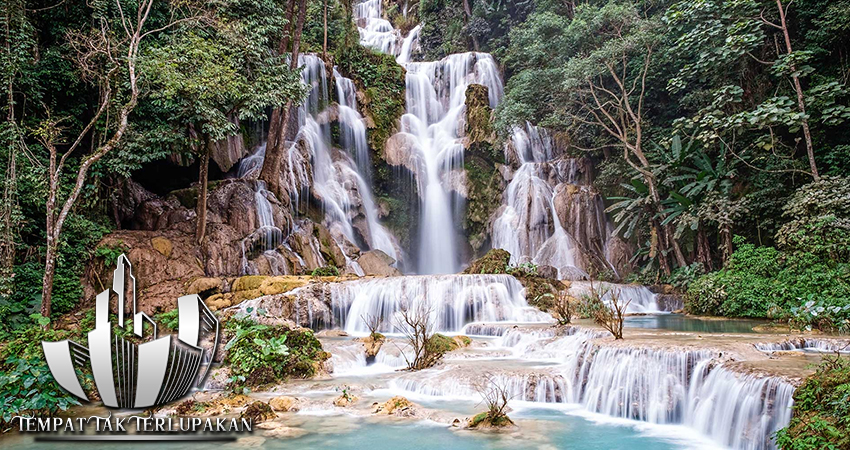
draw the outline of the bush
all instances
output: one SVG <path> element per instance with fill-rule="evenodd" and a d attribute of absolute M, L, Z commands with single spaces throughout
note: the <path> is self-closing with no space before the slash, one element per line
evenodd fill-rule
<path fill-rule="evenodd" d="M 0 430 L 4 431 L 11 427 L 14 416 L 31 414 L 52 415 L 59 411 L 63 411 L 74 405 L 79 405 L 77 399 L 58 385 L 52 376 L 39 344 L 41 340 L 53 341 L 76 337 L 69 333 L 47 330 L 37 325 L 14 332 L 14 338 L 4 346 L 0 352 Z M 90 376 L 84 378 L 84 384 L 91 386 L 92 380 Z"/>
<path fill-rule="evenodd" d="M 225 348 L 226 352 L 225 363 L 229 364 L 237 385 L 254 386 L 263 385 L 287 379 L 291 377 L 308 378 L 315 375 L 318 364 L 327 359 L 328 355 L 322 348 L 321 344 L 310 331 L 291 330 L 283 326 L 264 325 L 245 319 L 236 319 L 228 322 L 226 329 L 234 335 Z"/>
<path fill-rule="evenodd" d="M 776 442 L 779 447 L 786 450 L 831 449 L 843 449 L 850 448 L 850 362 L 836 356 L 826 358 L 815 374 L 811 375 L 794 393 L 794 415 L 788 426 L 777 433 Z"/>
<path fill-rule="evenodd" d="M 738 247 L 731 257 L 727 267 L 722 270 L 702 276 L 689 287 L 685 299 L 686 311 L 695 314 L 764 318 L 780 318 L 792 320 L 792 324 L 799 324 L 825 329 L 837 329 L 845 325 L 850 310 L 844 308 L 850 303 L 850 267 L 847 263 L 824 260 L 817 255 L 799 250 L 792 253 L 780 251 L 771 247 L 757 247 L 743 242 L 742 238 L 736 236 L 735 241 Z M 821 312 L 831 313 L 829 322 L 822 320 Z"/>
<path fill-rule="evenodd" d="M 334 266 L 325 266 L 314 269 L 311 274 L 313 276 L 339 276 L 340 273 L 338 268 Z"/>

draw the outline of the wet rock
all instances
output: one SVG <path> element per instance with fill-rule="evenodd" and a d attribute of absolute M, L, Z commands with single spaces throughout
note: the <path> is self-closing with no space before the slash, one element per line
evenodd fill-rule
<path fill-rule="evenodd" d="M 269 430 L 264 433 L 265 436 L 281 439 L 279 438 L 288 438 L 292 439 L 304 436 L 309 432 L 301 428 L 286 426 L 280 423 L 272 422 L 267 422 L 259 425 L 257 428 Z M 265 424 L 266 428 L 262 428 Z"/>
<path fill-rule="evenodd" d="M 269 404 L 261 401 L 254 401 L 253 403 L 249 404 L 241 414 L 239 418 L 249 419 L 258 424 L 267 421 L 275 419 L 277 417 Z"/>
<path fill-rule="evenodd" d="M 363 343 L 367 359 L 370 358 L 374 358 L 380 350 L 386 339 L 381 333 L 375 333 L 371 335 L 363 338 L 359 338 L 358 340 Z"/>
<path fill-rule="evenodd" d="M 660 311 L 672 312 L 684 309 L 684 300 L 681 295 L 675 294 L 656 294 L 656 302 Z"/>
<path fill-rule="evenodd" d="M 269 400 L 269 404 L 275 411 L 280 412 L 297 412 L 300 408 L 301 401 L 295 397 L 287 396 L 279 396 L 281 397 L 276 397 Z"/>
<path fill-rule="evenodd" d="M 463 273 L 468 274 L 501 274 L 506 273 L 506 268 L 509 267 L 511 255 L 506 250 L 500 249 L 491 249 L 482 257 L 471 262 L 469 266 Z"/>
<path fill-rule="evenodd" d="M 347 407 L 352 405 L 358 401 L 359 397 L 348 394 L 343 394 L 333 400 L 333 405 L 339 407 Z"/>
<path fill-rule="evenodd" d="M 544 278 L 558 280 L 558 269 L 554 267 L 546 265 L 540 265 L 537 269 L 537 274 Z"/>
<path fill-rule="evenodd" d="M 386 142 L 384 146 L 384 158 L 390 166 L 399 167 L 404 167 L 412 174 L 417 186 L 417 191 L 421 197 L 424 193 L 422 188 L 424 184 L 426 171 L 425 163 L 420 156 L 422 151 L 415 136 L 408 133 L 400 132 L 390 137 Z"/>
<path fill-rule="evenodd" d="M 373 414 L 380 415 L 389 415 L 397 417 L 415 417 L 420 413 L 418 405 L 401 396 L 396 396 L 383 403 L 373 403 Z"/>
<path fill-rule="evenodd" d="M 492 112 L 489 101 L 489 90 L 487 86 L 472 83 L 468 85 L 465 92 L 465 135 L 467 148 L 472 144 L 483 142 L 487 142 L 492 143 L 495 137 L 495 131 L 492 125 Z"/>
<path fill-rule="evenodd" d="M 244 144 L 244 140 L 241 133 L 237 133 L 224 139 L 214 142 L 210 156 L 210 158 L 218 165 L 222 172 L 227 172 L 242 158 L 249 154 Z M 239 130 L 239 121 L 237 117 L 234 116 L 229 119 L 235 126 Z"/>
<path fill-rule="evenodd" d="M 391 257 L 381 250 L 376 249 L 362 253 L 357 261 L 366 275 L 385 276 L 400 276 L 401 272 L 391 265 L 396 262 L 394 258 Z"/>
<path fill-rule="evenodd" d="M 285 293 L 297 288 L 307 285 L 310 281 L 309 278 L 296 276 L 274 276 L 265 279 L 261 282 L 258 288 L 262 295 L 271 295 Z"/>

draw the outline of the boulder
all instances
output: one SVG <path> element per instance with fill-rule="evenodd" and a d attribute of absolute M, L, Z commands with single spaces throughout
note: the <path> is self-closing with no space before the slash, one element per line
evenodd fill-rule
<path fill-rule="evenodd" d="M 389 415 L 399 417 L 414 417 L 419 414 L 418 405 L 401 396 L 396 396 L 386 402 L 373 404 L 373 414 L 380 415 Z"/>
<path fill-rule="evenodd" d="M 339 407 L 346 407 L 352 405 L 358 401 L 359 397 L 344 393 L 339 396 L 333 400 L 333 405 Z"/>
<path fill-rule="evenodd" d="M 401 272 L 396 268 L 391 266 L 397 261 L 379 249 L 374 249 L 361 254 L 357 261 L 366 275 L 383 276 L 400 276 Z"/>
<path fill-rule="evenodd" d="M 277 417 L 270 405 L 261 401 L 255 401 L 249 404 L 241 413 L 240 418 L 249 419 L 253 421 L 256 424 L 275 419 Z"/>
<path fill-rule="evenodd" d="M 281 397 L 276 397 L 269 400 L 269 404 L 275 411 L 280 412 L 297 412 L 300 408 L 300 400 L 294 397 L 288 396 L 279 396 Z"/>

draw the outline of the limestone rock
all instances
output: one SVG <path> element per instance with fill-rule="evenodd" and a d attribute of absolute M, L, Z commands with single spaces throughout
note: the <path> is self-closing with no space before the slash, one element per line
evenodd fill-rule
<path fill-rule="evenodd" d="M 341 407 L 346 407 L 352 405 L 358 401 L 359 397 L 348 394 L 349 395 L 343 394 L 333 400 L 334 406 Z"/>
<path fill-rule="evenodd" d="M 211 311 L 215 311 L 226 308 L 232 306 L 232 295 L 228 294 L 216 294 L 211 296 L 204 301 L 207 306 Z"/>
<path fill-rule="evenodd" d="M 384 403 L 380 404 L 376 403 L 372 405 L 375 407 L 372 414 L 383 415 L 390 415 L 398 417 L 414 417 L 419 414 L 418 407 L 419 406 L 400 396 L 396 396 Z"/>
<path fill-rule="evenodd" d="M 400 276 L 401 272 L 396 268 L 391 266 L 397 261 L 379 249 L 374 249 L 361 254 L 360 258 L 357 261 L 366 275 L 385 276 Z"/>
<path fill-rule="evenodd" d="M 151 243 L 152 247 L 168 259 L 171 256 L 173 245 L 169 239 L 159 236 L 158 236 L 151 239 Z"/>
<path fill-rule="evenodd" d="M 210 295 L 217 294 L 222 292 L 222 288 L 226 282 L 222 278 L 208 277 L 199 277 L 192 281 L 186 289 L 186 294 L 195 294 Z"/>
<path fill-rule="evenodd" d="M 239 418 L 251 419 L 255 423 L 259 423 L 275 419 L 277 417 L 269 404 L 261 401 L 254 401 L 253 403 L 249 404 L 241 414 Z"/>
<path fill-rule="evenodd" d="M 270 295 L 286 293 L 296 288 L 304 286 L 310 282 L 306 277 L 290 276 L 274 276 L 265 279 L 261 282 L 258 289 L 264 295 Z"/>
<path fill-rule="evenodd" d="M 269 401 L 269 405 L 277 412 L 297 412 L 300 408 L 300 400 L 294 397 L 288 396 L 281 396 L 273 398 Z"/>

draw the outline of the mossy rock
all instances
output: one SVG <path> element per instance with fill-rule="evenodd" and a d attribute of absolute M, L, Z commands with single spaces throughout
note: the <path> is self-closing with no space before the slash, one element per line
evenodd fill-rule
<path fill-rule="evenodd" d="M 187 286 L 186 291 L 187 294 L 198 294 L 203 297 L 207 297 L 221 292 L 221 288 L 223 284 L 223 280 L 221 278 L 209 277 L 200 277 L 195 279 Z"/>
<path fill-rule="evenodd" d="M 471 262 L 469 266 L 463 273 L 466 274 L 506 274 L 506 270 L 509 266 L 511 257 L 510 253 L 502 249 L 491 249 L 482 257 Z"/>
<path fill-rule="evenodd" d="M 276 415 L 270 405 L 261 401 L 255 401 L 247 406 L 240 416 L 240 418 L 248 419 L 252 420 L 254 424 L 276 419 Z"/>
<path fill-rule="evenodd" d="M 467 86 L 465 93 L 466 119 L 466 137 L 469 143 L 492 142 L 495 136 L 494 129 L 492 122 L 492 110 L 489 104 L 489 90 L 486 86 L 474 83 Z"/>
<path fill-rule="evenodd" d="M 232 292 L 244 291 L 253 290 L 258 290 L 262 284 L 269 276 L 257 275 L 249 275 L 240 277 L 234 280 L 231 287 Z"/>
<path fill-rule="evenodd" d="M 468 426 L 469 428 L 478 429 L 494 429 L 511 427 L 515 426 L 514 422 L 506 415 L 500 415 L 492 418 L 489 412 L 483 412 L 476 415 L 469 421 Z"/>
<path fill-rule="evenodd" d="M 204 302 L 211 311 L 215 311 L 226 308 L 232 306 L 232 301 L 233 295 L 228 293 L 229 294 L 215 294 L 207 298 Z"/>

